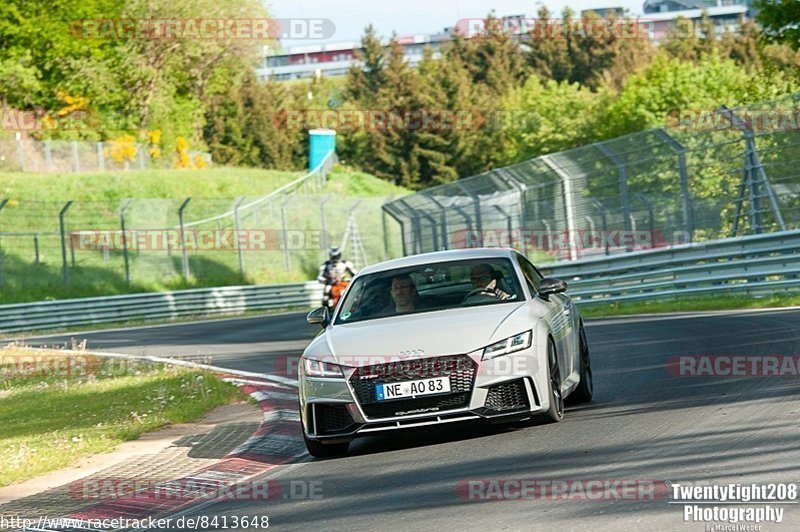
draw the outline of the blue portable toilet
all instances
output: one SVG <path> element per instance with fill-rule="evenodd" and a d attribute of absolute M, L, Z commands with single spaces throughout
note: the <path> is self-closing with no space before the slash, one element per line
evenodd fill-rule
<path fill-rule="evenodd" d="M 310 139 L 309 169 L 313 171 L 320 165 L 331 152 L 335 152 L 336 144 L 336 131 L 329 129 L 315 129 L 309 131 Z"/>

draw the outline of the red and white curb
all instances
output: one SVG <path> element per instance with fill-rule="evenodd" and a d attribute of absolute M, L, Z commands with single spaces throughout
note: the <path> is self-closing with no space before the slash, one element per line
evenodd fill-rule
<path fill-rule="evenodd" d="M 247 440 L 215 464 L 200 469 L 189 475 L 163 483 L 164 487 L 192 485 L 203 487 L 205 492 L 214 494 L 211 499 L 199 495 L 195 497 L 178 494 L 173 498 L 164 496 L 162 487 L 148 487 L 128 497 L 111 497 L 60 517 L 78 523 L 90 520 L 119 519 L 137 520 L 167 516 L 190 508 L 215 502 L 220 494 L 280 466 L 298 462 L 307 456 L 298 411 L 297 381 L 283 377 L 238 371 L 207 365 L 171 359 L 96 352 L 63 350 L 67 354 L 93 355 L 126 358 L 191 367 L 214 372 L 224 380 L 234 384 L 257 401 L 264 415 L 261 427 Z M 23 530 L 34 532 L 57 532 L 67 530 L 93 530 L 84 526 L 71 526 L 63 528 L 42 528 L 30 527 Z"/>

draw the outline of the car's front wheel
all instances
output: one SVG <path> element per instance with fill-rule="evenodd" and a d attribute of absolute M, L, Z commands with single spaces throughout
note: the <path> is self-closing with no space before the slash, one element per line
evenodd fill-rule
<path fill-rule="evenodd" d="M 548 392 L 550 400 L 550 404 L 549 408 L 544 415 L 544 421 L 549 423 L 562 421 L 564 417 L 564 399 L 561 392 L 561 379 L 560 372 L 555 344 L 551 337 L 548 341 Z"/>
<path fill-rule="evenodd" d="M 304 432 L 303 436 L 308 452 L 313 456 L 319 458 L 327 458 L 346 454 L 349 447 L 349 442 L 337 443 L 323 443 L 318 440 L 309 439 Z"/>
<path fill-rule="evenodd" d="M 571 404 L 576 404 L 590 402 L 593 397 L 593 378 L 589 350 L 583 326 L 582 325 L 579 333 L 580 349 L 580 381 L 574 392 L 570 395 L 569 399 Z"/>

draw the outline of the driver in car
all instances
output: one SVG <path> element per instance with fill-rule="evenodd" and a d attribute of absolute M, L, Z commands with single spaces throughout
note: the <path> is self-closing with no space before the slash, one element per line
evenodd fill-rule
<path fill-rule="evenodd" d="M 392 314 L 401 314 L 415 311 L 419 296 L 413 279 L 408 275 L 399 275 L 392 278 L 390 293 L 392 302 L 387 308 L 385 313 Z"/>
<path fill-rule="evenodd" d="M 490 296 L 500 300 L 506 300 L 510 298 L 510 294 L 498 288 L 498 284 L 502 277 L 502 273 L 496 270 L 489 264 L 479 264 L 472 268 L 470 278 L 472 284 L 473 290 L 470 294 Z"/>

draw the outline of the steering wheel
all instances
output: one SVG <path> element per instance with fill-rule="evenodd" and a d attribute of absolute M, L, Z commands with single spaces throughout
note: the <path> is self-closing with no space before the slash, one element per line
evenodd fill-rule
<path fill-rule="evenodd" d="M 484 287 L 484 288 L 475 289 L 469 292 L 462 300 L 462 304 L 475 295 L 483 294 L 488 296 L 495 297 L 495 294 L 491 290 Z"/>

